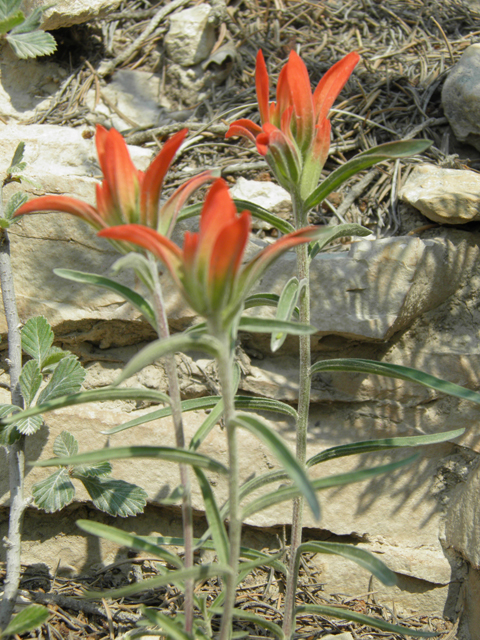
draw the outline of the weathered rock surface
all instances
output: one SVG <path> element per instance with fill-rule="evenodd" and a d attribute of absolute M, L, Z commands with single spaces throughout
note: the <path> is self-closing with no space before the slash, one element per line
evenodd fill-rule
<path fill-rule="evenodd" d="M 480 44 L 473 44 L 467 48 L 456 65 L 451 70 L 444 84 L 442 91 L 442 102 L 445 114 L 452 128 L 455 135 L 459 141 L 464 141 L 480 150 Z"/>
<path fill-rule="evenodd" d="M 421 213 L 431 220 L 442 224 L 453 224 L 458 225 L 480 219 L 480 175 L 472 171 L 442 168 L 434 165 L 424 164 L 415 167 L 400 191 L 399 196 L 402 200 L 417 208 Z"/>
<path fill-rule="evenodd" d="M 46 7 L 42 28 L 45 30 L 51 30 L 83 23 L 103 16 L 107 13 L 116 9 L 120 5 L 120 0 L 58 0 L 53 4 L 47 0 L 24 0 L 23 7 L 27 14 L 37 7 Z"/>
<path fill-rule="evenodd" d="M 215 28 L 211 6 L 205 2 L 194 7 L 173 14 L 170 18 L 170 28 L 165 37 L 165 44 L 169 57 L 176 63 L 184 67 L 194 66 L 204 61 L 209 55 L 215 43 Z"/>
<path fill-rule="evenodd" d="M 287 191 L 280 186 L 273 182 L 267 181 L 248 180 L 240 176 L 231 190 L 232 197 L 248 201 L 253 203 L 283 218 L 288 219 L 292 217 L 292 205 L 291 198 Z M 252 221 L 252 227 L 256 229 L 268 229 L 272 228 L 270 224 L 253 216 Z"/>

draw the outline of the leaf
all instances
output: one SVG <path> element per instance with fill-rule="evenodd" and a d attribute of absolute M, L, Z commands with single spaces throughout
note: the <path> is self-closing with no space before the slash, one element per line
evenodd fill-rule
<path fill-rule="evenodd" d="M 399 159 L 409 157 L 416 154 L 421 153 L 431 146 L 432 141 L 420 139 L 421 140 L 402 141 L 383 144 L 361 153 L 342 165 L 334 171 L 310 194 L 305 203 L 305 210 L 307 211 L 321 203 L 330 193 L 334 191 L 347 180 L 359 172 L 385 160 Z"/>
<path fill-rule="evenodd" d="M 294 455 L 279 436 L 266 424 L 254 416 L 246 414 L 238 414 L 233 421 L 237 426 L 247 429 L 266 444 L 275 456 L 291 479 L 296 485 L 301 494 L 305 497 L 315 518 L 318 520 L 320 516 L 320 507 L 311 482 L 300 464 Z"/>
<path fill-rule="evenodd" d="M 41 30 L 37 30 L 26 33 L 11 33 L 7 34 L 6 38 L 17 56 L 22 59 L 33 58 L 38 56 L 49 55 L 53 53 L 57 48 L 55 39 L 52 35 Z"/>
<path fill-rule="evenodd" d="M 0 633 L 0 637 L 4 637 L 23 633 L 34 630 L 44 624 L 50 617 L 51 613 L 46 607 L 36 604 L 31 604 L 17 614 L 10 622 L 4 630 Z"/>
<path fill-rule="evenodd" d="M 4 215 L 6 220 L 12 221 L 13 216 L 17 209 L 25 203 L 28 199 L 27 195 L 22 192 L 17 192 L 11 197 L 5 207 Z"/>
<path fill-rule="evenodd" d="M 15 426 L 19 433 L 26 435 L 31 435 L 37 432 L 41 427 L 43 423 L 43 420 L 41 416 L 32 416 L 34 417 L 20 418 L 15 422 Z"/>
<path fill-rule="evenodd" d="M 25 324 L 21 331 L 22 350 L 36 360 L 41 371 L 43 362 L 51 347 L 54 339 L 54 334 L 46 318 L 42 316 L 37 316 L 28 320 Z"/>
<path fill-rule="evenodd" d="M 301 553 L 318 553 L 338 555 L 352 561 L 368 571 L 384 584 L 387 586 L 393 586 L 397 584 L 396 575 L 375 555 L 363 549 L 348 544 L 328 542 L 308 542 L 300 545 L 297 550 L 297 555 L 296 562 L 298 571 Z"/>
<path fill-rule="evenodd" d="M 251 212 L 252 216 L 271 224 L 274 228 L 278 229 L 281 233 L 286 234 L 295 231 L 295 227 L 292 224 L 273 214 L 259 205 L 252 202 L 235 198 L 233 200 L 238 212 L 242 212 L 243 210 L 247 210 Z"/>
<path fill-rule="evenodd" d="M 142 513 L 146 505 L 148 496 L 145 490 L 138 486 L 124 481 L 102 476 L 82 475 L 76 473 L 74 476 L 80 480 L 91 497 L 93 502 L 97 508 L 113 516 L 127 517 Z"/>
<path fill-rule="evenodd" d="M 406 636 L 429 638 L 437 637 L 439 633 L 418 630 L 398 625 L 394 625 L 383 620 L 358 613 L 342 607 L 332 606 L 306 604 L 308 605 L 301 605 L 296 607 L 296 615 L 319 615 L 357 622 L 363 625 Z"/>
<path fill-rule="evenodd" d="M 40 28 L 42 21 L 42 17 L 43 13 L 49 6 L 45 6 L 43 7 L 38 7 L 33 10 L 20 25 L 13 30 L 14 33 L 20 33 L 36 31 Z"/>
<path fill-rule="evenodd" d="M 62 278 L 76 282 L 89 284 L 107 289 L 113 291 L 121 296 L 142 314 L 155 330 L 157 329 L 154 311 L 149 302 L 140 295 L 128 287 L 117 282 L 109 278 L 90 273 L 84 273 L 79 271 L 66 269 L 55 269 L 54 273 Z"/>
<path fill-rule="evenodd" d="M 22 395 L 26 405 L 29 406 L 32 402 L 43 380 L 38 364 L 36 360 L 29 360 L 22 368 L 19 380 Z"/>
<path fill-rule="evenodd" d="M 79 392 L 86 375 L 85 371 L 75 356 L 71 355 L 61 359 L 54 371 L 50 380 L 45 388 L 43 389 L 38 398 L 38 404 L 44 403 L 50 400 L 63 396 L 76 394 Z"/>
<path fill-rule="evenodd" d="M 223 564 L 228 564 L 229 560 L 229 543 L 227 533 L 214 495 L 208 480 L 202 470 L 194 468 L 195 473 L 202 493 L 205 510 L 206 515 L 214 545 L 218 558 L 219 562 Z"/>
<path fill-rule="evenodd" d="M 22 4 L 23 0 L 0 0 L 0 19 L 4 19 L 8 17 L 19 10 Z"/>
<path fill-rule="evenodd" d="M 147 540 L 139 536 L 125 532 L 117 528 L 107 525 L 89 520 L 77 520 L 76 523 L 79 528 L 88 533 L 111 541 L 121 546 L 132 548 L 134 550 L 152 554 L 164 560 L 170 564 L 180 569 L 184 567 L 182 560 L 177 555 L 173 554 L 159 546 L 151 543 Z"/>
<path fill-rule="evenodd" d="M 167 354 L 187 350 L 200 351 L 205 352 L 217 358 L 221 351 L 221 345 L 217 339 L 211 336 L 186 335 L 182 333 L 165 339 L 156 340 L 143 349 L 127 364 L 122 373 L 115 382 L 115 386 Z"/>
<path fill-rule="evenodd" d="M 271 318 L 261 318 L 242 316 L 239 322 L 239 330 L 254 333 L 261 333 L 284 332 L 291 335 L 303 335 L 316 333 L 317 329 L 310 325 L 301 324 L 296 322 L 291 322 L 283 321 Z"/>
<path fill-rule="evenodd" d="M 72 456 L 78 454 L 78 443 L 74 436 L 67 431 L 62 431 L 56 438 L 54 442 L 53 448 L 53 452 L 55 456 L 61 457 Z"/>
<path fill-rule="evenodd" d="M 343 474 L 340 474 L 319 479 L 312 480 L 311 483 L 315 491 L 326 489 L 336 486 L 341 486 L 370 479 L 372 477 L 393 471 L 403 466 L 410 464 L 419 457 L 417 454 L 404 459 L 384 465 Z M 254 500 L 245 507 L 243 511 L 243 519 L 276 504 L 299 497 L 300 493 L 296 486 L 279 487 L 274 493 L 267 494 Z"/>
<path fill-rule="evenodd" d="M 82 476 L 86 477 L 95 476 L 106 476 L 111 474 L 112 470 L 112 465 L 108 462 L 103 462 L 96 465 L 86 466 L 76 466 L 72 472 L 72 476 L 78 478 Z"/>
<path fill-rule="evenodd" d="M 308 468 L 323 462 L 341 457 L 370 452 L 374 451 L 387 450 L 402 447 L 412 447 L 443 442 L 457 438 L 465 432 L 465 428 L 455 430 L 437 434 L 406 437 L 389 438 L 366 441 L 332 447 L 311 457 L 306 464 Z"/>
<path fill-rule="evenodd" d="M 335 359 L 316 362 L 311 369 L 311 374 L 328 371 L 342 371 L 375 374 L 418 383 L 442 393 L 471 401 L 480 405 L 480 393 L 471 390 L 444 380 L 410 367 L 365 359 L 346 358 L 344 359 Z"/>
<path fill-rule="evenodd" d="M 210 413 L 203 422 L 201 426 L 199 427 L 190 441 L 188 448 L 192 451 L 196 451 L 214 427 L 222 417 L 224 410 L 224 404 L 223 399 L 219 399 Z"/>
<path fill-rule="evenodd" d="M 11 173 L 13 169 L 17 166 L 22 163 L 24 155 L 25 145 L 24 141 L 20 141 L 17 146 L 15 151 L 10 165 L 6 172 Z"/>
<path fill-rule="evenodd" d="M 358 237 L 365 237 L 371 235 L 371 231 L 368 229 L 357 224 L 351 223 L 335 225 L 334 227 L 324 227 L 322 235 L 320 239 L 310 245 L 310 258 L 312 259 L 326 246 L 336 239 L 353 236 Z"/>
<path fill-rule="evenodd" d="M 152 402 L 169 402 L 168 396 L 161 392 L 149 389 L 127 388 L 118 389 L 118 388 L 107 387 L 102 389 L 95 389 L 67 396 L 62 396 L 19 412 L 18 416 L 4 417 L 0 416 L 0 424 L 7 425 L 15 422 L 17 418 L 23 418 L 41 414 L 69 406 L 74 406 L 87 403 L 111 400 L 144 400 Z"/>
<path fill-rule="evenodd" d="M 52 513 L 61 509 L 73 500 L 75 493 L 75 489 L 73 484 L 70 479 L 69 474 L 67 469 L 61 468 L 45 479 L 34 484 L 32 488 L 32 494 L 36 505 L 48 513 Z"/>
<path fill-rule="evenodd" d="M 6 446 L 14 443 L 20 437 L 20 433 L 15 429 L 15 418 L 13 415 L 10 420 L 12 424 L 6 425 L 0 424 L 0 446 Z M 13 413 L 18 413 L 20 408 L 15 405 L 7 404 L 0 404 L 0 420 L 1 422 Z"/>
<path fill-rule="evenodd" d="M 280 638 L 280 640 L 284 640 L 285 636 L 280 626 L 261 616 L 247 610 L 233 608 L 233 617 L 250 622 L 252 622 L 260 627 L 269 631 L 276 637 Z M 212 605 L 209 610 L 212 613 L 220 615 L 223 613 L 223 609 L 220 607 Z"/>
<path fill-rule="evenodd" d="M 17 11 L 9 16 L 8 18 L 0 19 L 0 36 L 5 34 L 16 26 L 21 24 L 26 19 L 22 11 Z"/>
<path fill-rule="evenodd" d="M 292 277 L 285 285 L 280 296 L 278 304 L 275 319 L 282 321 L 289 321 L 296 306 L 300 291 L 298 278 Z M 275 352 L 283 345 L 288 333 L 278 332 L 271 335 L 271 351 Z"/>
<path fill-rule="evenodd" d="M 153 609 L 142 606 L 141 609 L 142 614 L 152 623 L 161 628 L 165 636 L 174 640 L 193 640 L 193 636 L 187 633 L 182 629 L 183 621 L 180 616 L 180 621 L 178 622 L 171 617 L 160 612 L 156 609 Z"/>
<path fill-rule="evenodd" d="M 145 458 L 152 458 L 165 460 L 181 464 L 187 464 L 219 473 L 228 474 L 228 470 L 220 463 L 202 454 L 171 447 L 139 446 L 127 446 L 123 447 L 110 448 L 84 453 L 69 457 L 57 458 L 34 462 L 33 466 L 45 467 L 52 466 L 64 466 L 102 462 L 116 459 Z"/>
<path fill-rule="evenodd" d="M 152 273 L 149 260 L 143 255 L 134 251 L 122 256 L 116 260 L 110 268 L 111 273 L 116 274 L 128 269 L 132 269 L 143 283 L 145 284 L 148 290 L 153 291 L 155 288 L 155 283 L 152 277 Z"/>
<path fill-rule="evenodd" d="M 42 372 L 52 372 L 53 370 L 60 360 L 70 355 L 70 352 L 64 351 L 56 346 L 52 346 L 48 352 L 43 362 Z"/>

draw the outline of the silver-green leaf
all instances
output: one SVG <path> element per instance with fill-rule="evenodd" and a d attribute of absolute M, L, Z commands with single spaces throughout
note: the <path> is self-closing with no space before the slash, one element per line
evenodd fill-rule
<path fill-rule="evenodd" d="M 22 368 L 19 380 L 22 395 L 26 405 L 30 406 L 35 397 L 35 396 L 39 389 L 43 379 L 37 360 L 31 359 Z"/>
<path fill-rule="evenodd" d="M 52 513 L 61 509 L 72 501 L 75 494 L 75 489 L 70 479 L 67 468 L 61 468 L 42 481 L 35 483 L 32 488 L 32 492 L 35 504 L 40 508 L 49 513 Z"/>
<path fill-rule="evenodd" d="M 46 318 L 42 316 L 37 316 L 28 320 L 25 324 L 21 331 L 22 350 L 36 360 L 41 371 L 44 359 L 49 352 L 54 339 L 54 334 Z"/>
<path fill-rule="evenodd" d="M 126 517 L 135 515 L 142 512 L 145 508 L 148 496 L 144 489 L 133 484 L 124 481 L 102 476 L 81 476 L 76 474 L 76 477 L 82 482 L 97 508 L 114 516 Z"/>
<path fill-rule="evenodd" d="M 86 373 L 76 357 L 72 355 L 64 358 L 59 362 L 55 369 L 49 382 L 39 395 L 38 404 L 44 403 L 55 398 L 68 395 L 72 395 L 78 393 L 85 378 Z"/>

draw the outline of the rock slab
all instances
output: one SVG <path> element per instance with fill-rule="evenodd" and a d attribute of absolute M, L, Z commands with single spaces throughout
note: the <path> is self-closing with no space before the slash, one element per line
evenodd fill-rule
<path fill-rule="evenodd" d="M 44 19 L 42 25 L 43 30 L 52 30 L 86 22 L 98 18 L 102 17 L 107 13 L 115 10 L 120 5 L 120 0 L 57 0 L 54 4 L 48 0 L 24 0 L 23 6 L 24 10 L 27 15 L 36 8 L 45 8 Z"/>

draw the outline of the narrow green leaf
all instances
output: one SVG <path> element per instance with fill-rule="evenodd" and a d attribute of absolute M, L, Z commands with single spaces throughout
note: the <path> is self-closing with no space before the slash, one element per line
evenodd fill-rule
<path fill-rule="evenodd" d="M 247 481 L 240 487 L 239 498 L 240 501 L 250 494 L 266 485 L 281 481 L 288 480 L 288 476 L 286 472 L 282 470 L 273 470 L 275 471 L 270 471 L 255 477 Z"/>
<path fill-rule="evenodd" d="M 254 333 L 263 333 L 284 332 L 291 335 L 303 335 L 316 333 L 317 329 L 310 325 L 301 324 L 296 322 L 283 321 L 271 318 L 262 318 L 242 316 L 239 323 L 239 330 Z"/>
<path fill-rule="evenodd" d="M 21 331 L 22 350 L 36 360 L 41 371 L 43 362 L 51 347 L 54 339 L 54 334 L 46 318 L 42 316 L 37 316 L 28 320 L 25 324 Z"/>
<path fill-rule="evenodd" d="M 341 486 L 366 480 L 381 474 L 388 473 L 411 463 L 418 458 L 418 455 L 414 455 L 402 460 L 372 468 L 331 476 L 324 478 L 312 480 L 311 483 L 315 491 L 327 489 L 336 486 Z M 245 507 L 243 511 L 243 519 L 276 504 L 299 497 L 300 493 L 296 486 L 279 487 L 274 493 L 267 494 L 254 500 Z"/>
<path fill-rule="evenodd" d="M 415 382 L 445 394 L 469 400 L 480 405 L 480 393 L 471 390 L 410 367 L 365 359 L 346 358 L 344 359 L 335 359 L 316 362 L 311 369 L 311 374 L 323 372 L 330 372 L 339 371 L 363 373 L 381 375 L 398 379 Z"/>
<path fill-rule="evenodd" d="M 61 468 L 45 479 L 34 484 L 32 488 L 32 494 L 36 505 L 48 513 L 52 513 L 61 509 L 73 500 L 75 493 L 75 489 L 70 479 L 67 468 Z"/>
<path fill-rule="evenodd" d="M 363 625 L 406 636 L 428 638 L 437 637 L 439 633 L 423 631 L 389 623 L 383 620 L 364 615 L 350 610 L 346 608 L 334 606 L 306 604 L 302 605 L 296 607 L 296 615 L 319 615 L 352 621 Z"/>
<path fill-rule="evenodd" d="M 334 191 L 347 180 L 359 172 L 385 160 L 389 160 L 405 158 L 425 151 L 432 144 L 432 140 L 420 140 L 402 141 L 383 144 L 361 153 L 342 165 L 334 171 L 310 194 L 305 203 L 305 207 L 307 211 L 321 203 L 330 193 Z"/>
<path fill-rule="evenodd" d="M 312 259 L 326 246 L 336 239 L 353 236 L 356 237 L 365 237 L 371 235 L 371 231 L 368 229 L 357 224 L 352 223 L 342 224 L 331 227 L 327 226 L 323 227 L 320 239 L 310 244 L 310 258 Z"/>
<path fill-rule="evenodd" d="M 144 400 L 152 402 L 170 402 L 167 395 L 157 391 L 148 389 L 128 388 L 117 389 L 119 388 L 105 387 L 107 388 L 86 391 L 76 394 L 59 397 L 44 403 L 40 404 L 18 413 L 14 416 L 9 417 L 0 415 L 0 425 L 8 425 L 16 422 L 17 418 L 25 418 L 45 413 L 65 407 L 95 402 L 111 400 Z"/>
<path fill-rule="evenodd" d="M 146 287 L 149 291 L 153 291 L 156 285 L 153 279 L 151 267 L 149 260 L 143 255 L 137 252 L 130 252 L 129 254 L 123 255 L 114 262 L 110 269 L 111 273 L 115 275 L 125 270 L 132 269 L 140 280 Z"/>
<path fill-rule="evenodd" d="M 54 442 L 53 449 L 53 454 L 59 457 L 72 456 L 78 454 L 78 443 L 74 436 L 67 431 L 62 431 L 56 438 Z"/>
<path fill-rule="evenodd" d="M 397 584 L 396 575 L 375 555 L 363 549 L 348 544 L 328 542 L 315 542 L 304 543 L 299 546 L 297 551 L 298 557 L 298 566 L 300 562 L 300 555 L 304 553 L 318 553 L 338 555 L 352 561 L 368 571 L 384 584 L 387 586 L 393 586 Z"/>
<path fill-rule="evenodd" d="M 223 564 L 228 564 L 229 558 L 229 543 L 227 533 L 214 495 L 209 482 L 202 470 L 194 467 L 195 473 L 201 490 L 207 519 L 218 558 L 219 562 Z"/>
<path fill-rule="evenodd" d="M 224 411 L 224 401 L 217 396 L 217 402 L 200 427 L 199 427 L 190 441 L 188 448 L 192 451 L 196 451 L 221 418 Z"/>
<path fill-rule="evenodd" d="M 82 366 L 75 356 L 71 355 L 61 359 L 55 369 L 50 380 L 38 397 L 38 405 L 66 395 L 72 395 L 78 393 L 85 378 L 86 373 Z"/>
<path fill-rule="evenodd" d="M 19 380 L 22 395 L 26 405 L 29 406 L 32 402 L 43 380 L 37 361 L 32 359 L 25 364 L 22 368 Z"/>
<path fill-rule="evenodd" d="M 51 55 L 57 48 L 55 39 L 52 35 L 41 30 L 36 30 L 26 33 L 12 33 L 7 34 L 6 38 L 17 56 L 22 59 L 33 58 L 38 56 Z"/>
<path fill-rule="evenodd" d="M 155 544 L 151 543 L 143 537 L 128 533 L 115 527 L 89 520 L 77 520 L 76 523 L 79 528 L 86 532 L 113 542 L 121 546 L 132 548 L 132 549 L 154 555 L 162 559 L 179 569 L 185 568 L 183 562 L 177 555 L 170 552 Z"/>
<path fill-rule="evenodd" d="M 234 424 L 248 430 L 255 435 L 266 444 L 275 456 L 291 479 L 306 499 L 315 518 L 318 520 L 320 516 L 320 507 L 311 482 L 302 467 L 293 454 L 276 432 L 256 417 L 248 414 L 238 414 L 234 420 Z"/>
<path fill-rule="evenodd" d="M 154 311 L 149 302 L 140 295 L 128 287 L 117 282 L 109 278 L 90 273 L 84 273 L 79 271 L 66 269 L 54 269 L 55 274 L 65 279 L 76 282 L 89 284 L 107 289 L 113 291 L 121 296 L 142 314 L 156 331 L 156 324 Z"/>
<path fill-rule="evenodd" d="M 12 221 L 13 216 L 17 209 L 21 206 L 28 200 L 28 196 L 24 193 L 20 192 L 17 192 L 9 199 L 5 207 L 4 217 L 8 221 Z"/>
<path fill-rule="evenodd" d="M 405 437 L 389 438 L 366 441 L 332 447 L 311 457 L 306 464 L 308 469 L 309 468 L 325 461 L 347 456 L 365 453 L 374 451 L 387 450 L 395 448 L 420 446 L 430 444 L 434 444 L 454 439 L 465 433 L 465 428 L 455 430 L 441 433 L 428 435 Z"/>
<path fill-rule="evenodd" d="M 233 613 L 234 618 L 235 618 L 251 622 L 268 631 L 281 640 L 285 640 L 285 636 L 280 626 L 273 622 L 265 618 L 247 610 L 245 610 L 234 608 Z M 209 610 L 211 613 L 221 615 L 223 611 L 223 609 L 217 605 L 212 605 Z"/>
<path fill-rule="evenodd" d="M 34 630 L 44 624 L 50 617 L 50 611 L 44 606 L 36 604 L 29 605 L 14 617 L 0 635 L 4 637 L 23 633 Z"/>
<path fill-rule="evenodd" d="M 142 614 L 153 624 L 161 628 L 165 636 L 173 639 L 174 640 L 194 640 L 192 635 L 185 632 L 182 628 L 184 622 L 180 616 L 180 621 L 178 622 L 170 617 L 160 612 L 156 609 L 153 609 L 142 606 L 141 609 Z"/>
<path fill-rule="evenodd" d="M 75 475 L 82 483 L 92 499 L 93 502 L 98 509 L 107 513 L 113 516 L 126 517 L 142 513 L 146 505 L 148 496 L 145 490 L 138 486 L 125 481 L 99 475 L 95 476 L 91 475 L 82 476 L 77 473 Z"/>
<path fill-rule="evenodd" d="M 7 18 L 3 19 L 0 19 L 0 36 L 5 34 L 16 26 L 21 24 L 26 19 L 22 11 L 17 11 L 16 13 L 12 14 Z"/>
<path fill-rule="evenodd" d="M 285 285 L 280 296 L 276 313 L 276 320 L 285 321 L 289 321 L 296 306 L 300 291 L 300 284 L 297 277 L 292 277 Z M 274 352 L 278 350 L 282 345 L 287 337 L 287 333 L 281 332 L 271 334 L 271 351 Z"/>
<path fill-rule="evenodd" d="M 283 234 L 287 234 L 295 231 L 295 227 L 287 221 L 273 214 L 259 205 L 249 201 L 236 198 L 232 199 L 239 213 L 245 210 L 250 211 L 253 217 L 257 218 L 270 224 L 277 229 Z"/>
<path fill-rule="evenodd" d="M 141 446 L 126 446 L 124 447 L 108 448 L 94 451 L 73 456 L 60 458 L 53 458 L 32 463 L 35 466 L 45 467 L 54 466 L 66 466 L 82 464 L 88 464 L 119 459 L 142 458 L 152 458 L 165 460 L 181 464 L 188 464 L 211 471 L 224 474 L 228 474 L 228 470 L 220 463 L 202 454 L 169 447 Z"/>

